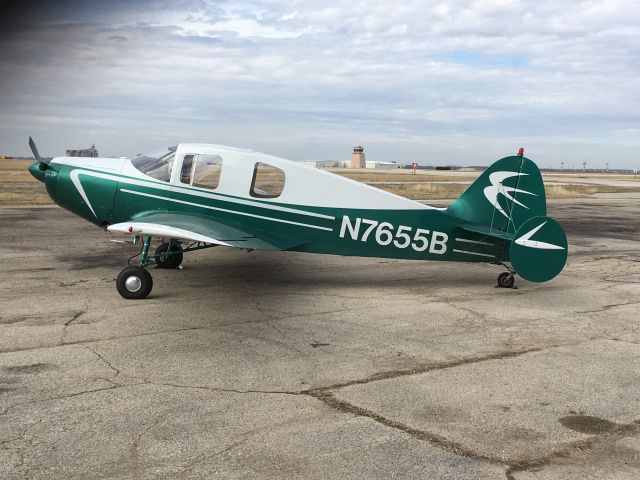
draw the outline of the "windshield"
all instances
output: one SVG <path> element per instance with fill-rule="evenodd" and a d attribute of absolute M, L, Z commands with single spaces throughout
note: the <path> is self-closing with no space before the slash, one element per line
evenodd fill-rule
<path fill-rule="evenodd" d="M 155 179 L 168 182 L 170 180 L 173 162 L 177 146 L 167 147 L 147 154 L 140 155 L 133 159 L 132 162 L 133 166 L 143 173 Z"/>

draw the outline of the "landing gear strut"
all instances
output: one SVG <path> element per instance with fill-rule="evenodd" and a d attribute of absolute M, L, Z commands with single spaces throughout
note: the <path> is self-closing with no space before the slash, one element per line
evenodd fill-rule
<path fill-rule="evenodd" d="M 497 279 L 497 287 L 502 288 L 514 288 L 515 278 L 514 279 L 515 272 L 508 271 L 510 272 L 504 272 L 499 275 Z"/>
<path fill-rule="evenodd" d="M 121 296 L 126 299 L 144 299 L 151 293 L 153 282 L 151 275 L 147 269 L 151 265 L 156 265 L 157 268 L 176 269 L 182 264 L 184 253 L 213 247 L 218 245 L 196 241 L 183 247 L 179 240 L 171 239 L 160 244 L 150 256 L 149 252 L 152 236 L 136 236 L 133 243 L 137 243 L 141 237 L 142 245 L 140 249 L 140 266 L 128 266 L 121 271 L 116 280 L 116 287 Z"/>

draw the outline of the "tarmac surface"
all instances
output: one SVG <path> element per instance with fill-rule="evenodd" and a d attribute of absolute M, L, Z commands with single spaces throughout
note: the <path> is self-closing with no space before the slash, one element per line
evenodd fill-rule
<path fill-rule="evenodd" d="M 186 255 L 183 271 L 152 270 L 154 289 L 147 301 L 125 301 L 115 291 L 115 277 L 137 247 L 110 243 L 108 234 L 58 207 L 0 208 L 0 429 L 0 479 L 144 478 L 293 478 L 582 479 L 586 478 L 637 479 L 640 475 L 640 193 L 551 201 L 548 213 L 560 221 L 569 235 L 569 263 L 561 275 L 549 283 L 533 284 L 517 279 L 518 290 L 494 289 L 499 267 L 480 264 L 451 264 L 266 252 L 247 253 L 221 247 Z"/>

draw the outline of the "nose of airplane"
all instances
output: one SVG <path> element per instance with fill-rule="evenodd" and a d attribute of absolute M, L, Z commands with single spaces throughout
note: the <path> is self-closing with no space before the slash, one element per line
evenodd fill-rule
<path fill-rule="evenodd" d="M 51 160 L 44 173 L 45 185 L 50 196 L 54 202 L 66 209 L 98 225 L 102 225 L 110 220 L 114 203 L 120 172 L 127 159 L 68 157 L 58 157 Z M 30 171 L 34 176 L 38 174 L 30 166 Z"/>
<path fill-rule="evenodd" d="M 37 161 L 36 161 L 29 165 L 28 170 L 32 176 L 41 182 L 45 182 L 45 170 L 41 168 L 40 167 L 41 163 Z"/>

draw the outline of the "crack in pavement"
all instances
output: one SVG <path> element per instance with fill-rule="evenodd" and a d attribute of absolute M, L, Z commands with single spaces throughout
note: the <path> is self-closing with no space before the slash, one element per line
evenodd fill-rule
<path fill-rule="evenodd" d="M 588 447 L 609 438 L 631 435 L 640 431 L 640 421 L 620 426 L 613 431 L 584 440 L 568 443 L 539 458 L 525 461 L 511 461 L 478 452 L 460 443 L 429 431 L 418 429 L 336 397 L 334 391 L 346 387 L 417 374 L 487 361 L 511 358 L 560 346 L 551 344 L 549 346 L 503 351 L 490 354 L 455 359 L 450 361 L 420 364 L 410 368 L 378 372 L 366 377 L 321 387 L 298 391 L 276 390 L 237 389 L 197 385 L 186 385 L 167 382 L 156 382 L 144 379 L 139 383 L 119 384 L 107 379 L 112 385 L 56 397 L 52 397 L 30 403 L 57 400 L 119 388 L 143 385 L 151 385 L 163 387 L 202 390 L 240 394 L 253 394 L 306 396 L 316 399 L 336 412 L 369 418 L 382 425 L 405 433 L 415 438 L 437 447 L 461 456 L 507 467 L 505 474 L 508 480 L 513 480 L 515 473 L 542 466 L 555 458 L 569 455 L 577 449 Z M 85 346 L 115 373 L 114 377 L 120 374 L 120 370 L 112 365 L 105 357 L 92 348 Z M 219 455 L 242 443 L 237 442 L 215 454 Z M 186 467 L 185 472 L 189 471 L 197 461 Z M 21 403 L 5 409 L 4 414 Z"/>
<path fill-rule="evenodd" d="M 0 445 L 3 445 L 11 443 L 17 441 L 23 440 L 23 439 L 26 434 L 26 432 L 25 431 L 22 435 L 6 440 L 0 441 Z"/>
<path fill-rule="evenodd" d="M 178 329 L 166 330 L 128 335 L 107 337 L 98 339 L 81 340 L 66 342 L 59 342 L 54 345 L 45 345 L 13 349 L 0 349 L 0 354 L 21 352 L 38 350 L 43 349 L 50 349 L 68 346 L 92 344 L 101 342 L 136 338 L 149 336 L 184 332 L 202 330 L 212 330 L 232 326 L 238 326 L 250 324 L 267 324 L 271 321 L 278 321 L 320 315 L 339 313 L 353 310 L 355 309 L 341 309 L 335 310 L 292 315 L 268 320 L 261 319 L 238 322 L 223 323 L 207 326 L 187 327 Z M 63 337 L 67 334 L 63 330 Z"/>
<path fill-rule="evenodd" d="M 486 355 L 478 356 L 465 357 L 443 362 L 435 362 L 419 364 L 412 367 L 401 369 L 379 372 L 363 378 L 302 391 L 304 393 L 310 393 L 322 391 L 327 391 L 342 388 L 354 385 L 365 384 L 378 381 L 405 376 L 417 375 L 431 371 L 452 368 L 463 365 L 472 364 L 486 361 L 516 357 L 526 354 L 560 346 L 559 344 L 551 344 L 553 345 L 514 350 L 503 351 Z M 574 345 L 572 344 L 561 344 L 564 345 Z"/>
<path fill-rule="evenodd" d="M 0 350 L 0 354 L 21 352 L 45 349 L 51 349 L 69 346 L 92 344 L 107 341 L 121 340 L 126 339 L 173 333 L 178 333 L 188 331 L 210 329 L 219 327 L 220 325 L 208 327 L 189 327 L 171 330 L 164 330 L 130 335 L 107 337 L 99 339 L 87 340 L 82 340 L 41 346 L 20 348 L 9 350 Z M 259 323 L 259 321 L 254 321 L 246 323 Z"/>
<path fill-rule="evenodd" d="M 525 349 L 505 351 L 483 356 L 461 358 L 446 362 L 440 362 L 418 365 L 408 368 L 381 372 L 362 378 L 316 388 L 290 391 L 286 390 L 263 390 L 249 389 L 245 390 L 220 387 L 175 384 L 168 382 L 156 382 L 142 378 L 137 378 L 141 381 L 134 383 L 118 383 L 107 378 L 97 377 L 108 382 L 110 386 L 87 390 L 59 396 L 15 404 L 6 408 L 2 415 L 7 414 L 11 409 L 21 406 L 36 403 L 69 398 L 86 394 L 127 387 L 145 385 L 151 385 L 177 388 L 196 389 L 241 394 L 275 394 L 300 396 L 304 395 L 320 399 L 324 398 L 328 394 L 333 395 L 331 391 L 349 386 L 369 383 L 399 377 L 420 374 L 435 370 L 453 368 L 458 366 L 492 360 L 510 358 L 559 346 L 555 345 Z M 85 346 L 116 373 L 113 378 L 120 374 L 120 370 L 114 367 L 106 358 L 90 348 Z"/>
<path fill-rule="evenodd" d="M 86 390 L 65 395 L 51 397 L 41 400 L 36 400 L 32 402 L 28 402 L 24 404 L 18 404 L 13 406 L 12 408 L 17 406 L 35 403 L 48 401 L 65 399 L 83 395 L 93 393 L 120 388 L 127 386 L 133 385 L 135 384 L 119 384 L 113 385 L 107 387 L 103 387 L 95 389 Z"/>
<path fill-rule="evenodd" d="M 609 310 L 615 308 L 625 306 L 636 305 L 640 305 L 640 301 L 635 301 L 633 302 L 626 302 L 614 304 L 608 304 L 603 307 L 599 309 L 590 310 L 582 311 L 577 311 L 576 313 L 580 314 L 595 313 L 601 313 Z"/>
<path fill-rule="evenodd" d="M 115 372 L 114 378 L 118 376 L 120 374 L 120 370 L 115 367 L 102 355 L 92 348 L 87 345 L 83 345 L 83 347 L 91 352 L 95 355 L 105 364 L 113 371 Z"/>
<path fill-rule="evenodd" d="M 115 378 L 115 376 L 111 378 L 103 377 L 95 377 L 96 379 L 101 380 L 102 380 L 115 386 L 123 386 L 132 385 L 130 384 L 126 384 L 117 382 L 112 379 L 113 378 Z"/>
<path fill-rule="evenodd" d="M 404 432 L 415 438 L 458 455 L 508 467 L 505 473 L 508 480 L 513 480 L 513 473 L 544 465 L 555 458 L 569 455 L 577 449 L 589 447 L 614 435 L 621 436 L 627 436 L 640 432 L 640 420 L 627 424 L 621 425 L 611 432 L 563 445 L 548 454 L 534 460 L 511 461 L 478 452 L 457 442 L 435 433 L 413 427 L 336 397 L 334 391 L 353 385 L 365 384 L 382 380 L 423 373 L 430 371 L 452 368 L 463 365 L 493 360 L 511 358 L 559 346 L 555 346 L 533 348 L 511 351 L 501 352 L 481 357 L 466 358 L 438 364 L 426 365 L 419 367 L 378 373 L 365 378 L 314 389 L 304 390 L 301 394 L 316 398 L 332 409 L 341 413 L 370 418 L 376 422 L 388 427 Z"/>
<path fill-rule="evenodd" d="M 454 304 L 454 300 L 445 300 L 438 303 L 443 303 L 451 308 L 465 312 L 465 316 L 464 321 L 469 321 L 475 325 L 482 325 L 480 322 L 484 320 L 486 321 L 491 318 L 495 318 L 485 314 L 487 313 L 477 311 L 470 308 L 459 305 Z"/>
<path fill-rule="evenodd" d="M 369 418 L 378 423 L 390 428 L 401 431 L 417 439 L 460 456 L 467 458 L 479 460 L 508 467 L 505 473 L 507 480 L 515 480 L 513 476 L 514 473 L 544 466 L 556 458 L 567 457 L 577 450 L 591 447 L 599 443 L 607 441 L 612 437 L 617 439 L 636 434 L 640 432 L 640 420 L 627 424 L 620 425 L 612 431 L 604 434 L 594 435 L 590 438 L 568 443 L 552 450 L 547 454 L 533 460 L 506 460 L 502 458 L 478 452 L 460 443 L 429 431 L 419 429 L 395 420 L 390 419 L 371 410 L 360 407 L 344 400 L 339 399 L 331 392 L 324 389 L 317 390 L 304 393 L 321 401 L 326 405 L 336 411 L 347 414 Z"/>
<path fill-rule="evenodd" d="M 78 311 L 73 315 L 71 319 L 65 322 L 63 327 L 62 332 L 59 343 L 60 345 L 64 345 L 65 344 L 65 340 L 67 333 L 67 329 L 71 324 L 88 311 L 88 308 L 85 306 L 86 307 L 82 310 Z"/>
<path fill-rule="evenodd" d="M 568 457 L 577 450 L 583 450 L 611 441 L 616 441 L 623 438 L 640 433 L 640 419 L 626 424 L 619 425 L 610 432 L 595 434 L 590 438 L 569 443 L 537 459 L 526 461 L 514 462 L 510 462 L 505 474 L 507 480 L 515 480 L 514 474 L 545 466 L 555 459 L 564 457 Z"/>
<path fill-rule="evenodd" d="M 189 389 L 206 390 L 216 392 L 221 392 L 241 394 L 275 394 L 299 396 L 305 395 L 303 391 L 269 390 L 245 390 L 217 387 L 197 385 L 187 385 L 164 382 L 154 382 L 146 379 L 142 384 L 168 387 Z"/>
<path fill-rule="evenodd" d="M 103 387 L 76 392 L 64 395 L 57 396 L 40 399 L 33 400 L 25 402 L 18 403 L 8 406 L 3 414 L 6 414 L 10 411 L 16 408 L 29 405 L 51 401 L 58 400 L 62 400 L 88 394 L 100 392 L 115 389 L 133 386 L 141 385 L 143 383 L 118 384 L 113 382 L 109 382 L 113 384 L 107 387 Z"/>
<path fill-rule="evenodd" d="M 71 319 L 64 323 L 64 326 L 67 327 L 76 320 L 87 311 L 86 309 L 77 312 L 73 315 Z"/>
<path fill-rule="evenodd" d="M 342 308 L 318 312 L 312 312 L 304 314 L 294 314 L 277 317 L 267 312 L 262 312 L 274 318 L 267 320 L 264 319 L 225 323 L 208 326 L 191 327 L 130 335 L 108 337 L 92 340 L 81 340 L 69 342 L 64 341 L 66 334 L 66 328 L 88 311 L 88 308 L 78 312 L 68 321 L 64 325 L 61 341 L 55 345 L 51 345 L 13 349 L 0 349 L 0 354 L 54 348 L 69 345 L 83 345 L 105 341 L 109 341 L 148 336 L 202 330 L 207 330 L 232 326 L 237 326 L 256 323 L 264 323 L 273 328 L 270 320 L 280 321 L 283 320 L 346 312 L 359 309 L 357 308 L 344 308 L 344 302 Z M 489 318 L 484 314 L 462 306 L 453 304 L 456 299 L 443 297 L 434 299 L 433 303 L 442 303 L 463 311 L 470 315 Z M 595 313 L 605 311 L 609 309 L 621 306 L 628 305 L 640 304 L 640 302 L 630 302 L 624 303 L 608 305 L 600 309 L 583 311 L 578 313 Z M 338 295 L 329 295 L 334 297 L 350 299 L 360 297 L 345 297 Z M 484 294 L 488 297 L 492 295 Z"/>
<path fill-rule="evenodd" d="M 343 400 L 338 399 L 333 393 L 322 389 L 308 392 L 304 393 L 321 401 L 327 406 L 339 412 L 369 418 L 383 425 L 408 434 L 413 437 L 448 451 L 465 457 L 506 465 L 506 463 L 487 455 L 481 454 L 456 442 L 434 433 L 418 429 L 397 421 L 390 419 L 372 411 L 355 405 Z"/>

